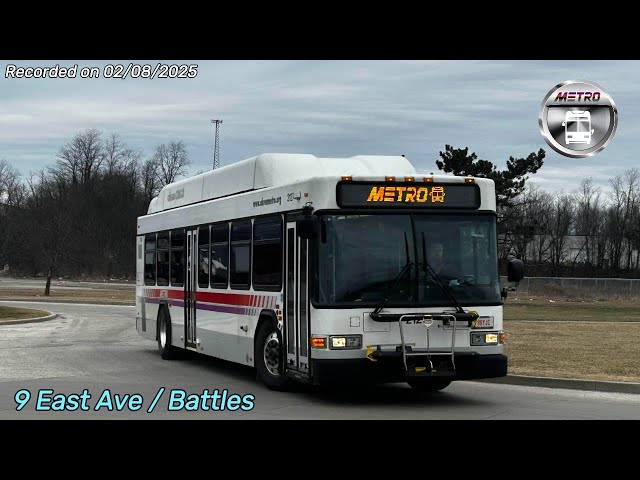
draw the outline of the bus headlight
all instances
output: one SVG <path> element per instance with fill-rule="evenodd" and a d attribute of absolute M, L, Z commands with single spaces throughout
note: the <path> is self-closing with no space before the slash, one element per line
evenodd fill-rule
<path fill-rule="evenodd" d="M 362 335 L 350 335 L 346 336 L 330 336 L 330 349 L 360 349 L 362 345 Z"/>

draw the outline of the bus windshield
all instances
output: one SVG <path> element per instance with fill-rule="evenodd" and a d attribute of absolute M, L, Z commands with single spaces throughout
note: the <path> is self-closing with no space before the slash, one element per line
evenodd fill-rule
<path fill-rule="evenodd" d="M 443 289 L 420 266 L 426 260 L 443 283 L 449 287 L 462 306 L 497 304 L 501 302 L 497 264 L 495 216 L 482 214 L 387 214 L 359 215 L 341 214 L 321 216 L 323 233 L 316 243 L 317 267 L 313 292 L 314 303 L 318 306 L 359 306 L 374 307 L 386 298 L 385 307 L 453 306 Z M 397 278 L 404 267 L 408 272 Z"/>

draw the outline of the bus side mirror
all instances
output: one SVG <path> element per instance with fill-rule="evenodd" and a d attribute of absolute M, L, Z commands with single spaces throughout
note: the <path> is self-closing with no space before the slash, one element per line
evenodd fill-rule
<path fill-rule="evenodd" d="M 296 224 L 297 235 L 301 238 L 306 239 L 312 239 L 318 237 L 319 225 L 319 221 L 318 217 L 310 216 L 297 221 Z"/>
<path fill-rule="evenodd" d="M 508 282 L 519 282 L 524 276 L 524 264 L 521 259 L 513 258 L 508 261 Z"/>
<path fill-rule="evenodd" d="M 565 127 L 566 126 L 566 122 L 562 122 L 562 126 Z"/>
<path fill-rule="evenodd" d="M 310 201 L 303 207 L 302 211 L 303 217 L 296 222 L 296 229 L 298 237 L 305 239 L 312 239 L 318 237 L 319 225 L 319 218 L 313 215 L 313 208 Z"/>
<path fill-rule="evenodd" d="M 591 131 L 592 136 L 593 135 L 595 131 L 593 128 Z"/>

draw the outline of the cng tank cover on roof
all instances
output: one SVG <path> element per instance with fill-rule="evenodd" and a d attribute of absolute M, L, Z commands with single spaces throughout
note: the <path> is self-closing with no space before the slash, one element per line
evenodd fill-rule
<path fill-rule="evenodd" d="M 151 201 L 148 211 L 149 214 L 190 204 L 221 197 L 237 193 L 293 183 L 302 180 L 317 177 L 333 177 L 371 175 L 369 176 L 400 175 L 415 175 L 416 171 L 412 164 L 403 156 L 360 155 L 346 158 L 321 158 L 308 154 L 295 154 L 265 153 L 236 163 L 167 185 L 162 189 L 158 196 Z"/>

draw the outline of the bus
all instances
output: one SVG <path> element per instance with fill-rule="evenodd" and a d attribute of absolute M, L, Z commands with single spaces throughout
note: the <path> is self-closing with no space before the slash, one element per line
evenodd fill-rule
<path fill-rule="evenodd" d="M 136 326 L 138 334 L 157 343 L 162 359 L 170 359 L 187 350 L 256 368 L 256 378 L 272 389 L 284 390 L 297 381 L 317 385 L 339 382 L 405 382 L 418 391 L 440 391 L 453 381 L 505 376 L 507 371 L 502 305 L 507 289 L 501 289 L 498 272 L 495 188 L 491 179 L 418 173 L 406 157 L 365 155 L 342 158 L 320 158 L 307 154 L 263 154 L 165 186 L 137 222 Z M 524 264 L 515 258 L 508 263 L 509 281 L 520 281 Z"/>
<path fill-rule="evenodd" d="M 565 130 L 565 144 L 579 143 L 590 144 L 594 129 L 591 128 L 591 116 L 589 111 L 576 111 L 568 110 L 565 114 L 565 121 L 561 123 Z"/>

